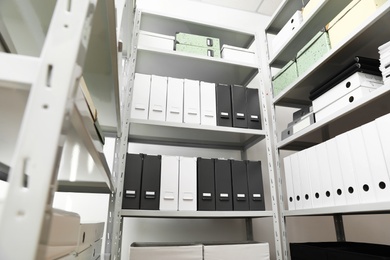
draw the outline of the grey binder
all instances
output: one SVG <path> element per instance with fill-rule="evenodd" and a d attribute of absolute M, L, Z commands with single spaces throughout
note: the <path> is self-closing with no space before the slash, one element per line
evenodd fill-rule
<path fill-rule="evenodd" d="M 230 86 L 225 84 L 217 84 L 216 87 L 216 92 L 217 124 L 219 126 L 232 126 L 232 114 L 231 99 L 231 95 Z"/>
<path fill-rule="evenodd" d="M 127 154 L 126 159 L 125 173 L 124 180 L 124 188 L 123 192 L 122 209 L 140 209 L 140 199 L 141 181 L 143 161 L 144 154 Z"/>
<path fill-rule="evenodd" d="M 248 186 L 246 168 L 246 162 L 242 161 L 231 160 L 232 179 L 233 201 L 233 207 L 234 211 L 248 211 L 249 209 L 248 192 Z"/>
<path fill-rule="evenodd" d="M 216 200 L 216 211 L 233 211 L 232 192 L 232 184 L 231 165 L 229 160 L 225 160 L 215 159 L 215 178 Z"/>
<path fill-rule="evenodd" d="M 214 166 L 214 159 L 197 158 L 197 194 L 198 198 L 197 199 L 197 207 L 198 211 L 215 211 L 215 189 Z"/>
<path fill-rule="evenodd" d="M 156 156 L 152 155 L 145 155 L 143 160 L 142 183 L 142 189 L 141 198 L 140 209 L 147 210 L 159 210 L 160 186 L 161 159 L 160 155 Z"/>
<path fill-rule="evenodd" d="M 263 184 L 262 171 L 261 166 L 261 162 L 259 161 L 246 161 L 247 169 L 248 186 L 249 194 L 249 202 L 250 210 L 260 211 L 264 211 L 265 209 L 264 193 Z"/>
<path fill-rule="evenodd" d="M 247 128 L 248 127 L 247 116 L 247 98 L 246 91 L 247 91 L 246 87 L 241 86 L 237 85 L 232 85 L 231 87 L 232 109 L 233 127 Z"/>
<path fill-rule="evenodd" d="M 247 108 L 248 124 L 248 128 L 253 129 L 261 129 L 261 122 L 260 105 L 259 98 L 258 89 L 247 88 L 246 92 L 247 100 Z"/>

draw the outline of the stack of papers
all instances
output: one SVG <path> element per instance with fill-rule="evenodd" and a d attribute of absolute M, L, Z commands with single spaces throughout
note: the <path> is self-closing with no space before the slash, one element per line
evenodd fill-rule
<path fill-rule="evenodd" d="M 383 80 L 385 85 L 389 85 L 388 84 L 390 80 L 390 42 L 388 42 L 382 45 L 378 48 L 380 57 L 380 71 L 382 72 Z"/>

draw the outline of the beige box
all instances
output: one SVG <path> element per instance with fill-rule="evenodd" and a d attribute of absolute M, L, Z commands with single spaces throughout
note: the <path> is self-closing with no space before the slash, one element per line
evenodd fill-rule
<path fill-rule="evenodd" d="M 153 48 L 173 51 L 175 38 L 174 36 L 171 36 L 144 31 L 140 30 L 139 34 L 138 45 L 140 46 Z"/>
<path fill-rule="evenodd" d="M 133 243 L 130 247 L 130 260 L 184 260 L 203 260 L 203 246 L 200 244 L 189 244 L 157 243 Z"/>
<path fill-rule="evenodd" d="M 324 2 L 324 0 L 310 0 L 303 9 L 302 12 L 302 16 L 303 22 L 307 20 L 314 12 L 320 5 L 320 4 Z"/>
<path fill-rule="evenodd" d="M 248 260 L 269 260 L 270 258 L 269 247 L 268 243 L 249 242 L 247 243 L 243 243 L 211 244 L 205 244 L 203 248 L 204 254 L 204 260 L 235 260 L 239 259 Z"/>
<path fill-rule="evenodd" d="M 222 47 L 221 53 L 221 57 L 224 59 L 234 61 L 248 63 L 252 64 L 256 64 L 256 57 L 254 52 L 250 50 L 243 48 L 241 48 L 224 44 Z"/>
<path fill-rule="evenodd" d="M 358 26 L 378 9 L 386 0 L 354 0 L 335 17 L 327 26 L 328 31 L 331 44 L 332 48 L 337 45 L 347 36 Z"/>

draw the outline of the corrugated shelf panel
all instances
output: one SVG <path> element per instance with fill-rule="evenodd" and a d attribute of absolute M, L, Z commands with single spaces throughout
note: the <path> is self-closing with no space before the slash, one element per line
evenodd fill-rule
<path fill-rule="evenodd" d="M 364 204 L 360 204 L 340 206 L 336 206 L 320 208 L 305 209 L 299 210 L 288 210 L 283 212 L 283 216 L 295 216 L 293 217 L 300 216 L 319 216 L 339 214 L 347 215 L 368 214 L 390 214 L 390 202 L 375 202 L 377 203 Z"/>
<path fill-rule="evenodd" d="M 207 82 L 216 83 L 235 84 L 246 85 L 255 77 L 258 72 L 256 65 L 229 61 L 219 58 L 215 58 L 178 52 L 177 51 L 161 50 L 139 46 L 138 48 L 136 70 L 137 73 L 172 77 L 206 81 Z"/>
<path fill-rule="evenodd" d="M 273 104 L 283 106 L 298 107 L 305 104 L 310 104 L 309 96 L 309 92 L 316 87 L 322 85 L 334 75 L 350 64 L 353 60 L 354 56 L 361 56 L 379 59 L 378 47 L 387 42 L 390 38 L 390 32 L 387 25 L 390 24 L 390 2 L 386 1 L 379 9 L 360 25 L 340 43 L 329 51 L 325 56 L 311 67 L 307 72 L 302 75 L 294 82 L 290 85 L 274 99 Z M 381 37 L 377 37 L 380 33 Z"/>
<path fill-rule="evenodd" d="M 221 26 L 215 25 L 205 24 L 200 21 L 189 21 L 187 17 L 174 16 L 168 17 L 160 13 L 143 10 L 142 12 L 140 29 L 143 30 L 166 35 L 173 36 L 178 32 L 182 32 L 219 38 L 222 46 L 222 44 L 226 44 L 247 49 L 254 40 L 254 33 L 242 31 L 241 29 L 229 28 L 222 24 Z"/>
<path fill-rule="evenodd" d="M 350 3 L 350 0 L 340 0 L 336 1 L 328 0 L 323 0 L 319 7 L 313 13 L 300 27 L 296 32 L 282 48 L 272 57 L 270 59 L 269 63 L 271 67 L 277 67 L 281 68 L 291 60 L 295 59 L 297 52 L 319 32 L 323 28 L 344 8 Z"/>
<path fill-rule="evenodd" d="M 322 134 L 324 132 L 331 138 L 337 135 L 374 120 L 380 116 L 390 113 L 390 86 L 382 86 L 372 92 L 368 95 L 360 99 L 322 120 L 313 124 L 293 135 L 278 143 L 277 148 L 287 150 L 301 150 L 309 147 L 323 141 Z"/>
<path fill-rule="evenodd" d="M 255 218 L 272 217 L 273 213 L 272 211 L 167 211 L 145 210 L 126 210 L 122 209 L 121 214 L 122 217 L 153 218 L 200 218 L 198 219 L 205 218 Z"/>
<path fill-rule="evenodd" d="M 264 130 L 249 129 L 228 127 L 195 125 L 182 123 L 174 123 L 146 120 L 131 119 L 130 123 L 129 142 L 134 142 L 158 144 L 174 145 L 196 147 L 231 149 L 246 149 L 265 138 L 266 134 Z"/>

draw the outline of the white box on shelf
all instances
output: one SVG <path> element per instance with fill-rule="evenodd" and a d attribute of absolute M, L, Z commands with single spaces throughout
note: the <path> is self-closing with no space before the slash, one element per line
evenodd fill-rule
<path fill-rule="evenodd" d="M 304 116 L 303 118 L 293 125 L 292 126 L 292 130 L 293 134 L 294 134 L 304 129 L 314 123 L 315 123 L 315 119 L 314 114 L 312 111 L 311 113 Z"/>
<path fill-rule="evenodd" d="M 319 173 L 321 182 L 322 189 L 322 193 L 319 195 L 323 197 L 322 204 L 323 202 L 322 207 L 334 206 L 335 204 L 334 199 L 334 195 L 332 192 L 332 186 L 333 188 L 332 180 L 330 174 L 329 158 L 328 157 L 326 144 L 324 143 L 320 143 L 315 146 L 318 163 L 320 171 Z"/>
<path fill-rule="evenodd" d="M 131 114 L 131 118 L 138 119 L 148 119 L 149 109 L 150 83 L 151 85 L 151 75 L 142 74 L 138 73 L 135 73 L 135 75 L 132 93 Z"/>
<path fill-rule="evenodd" d="M 185 260 L 203 260 L 203 246 L 200 244 L 189 244 L 187 245 L 183 244 L 179 244 L 175 245 L 171 243 L 164 244 L 164 243 L 159 244 L 155 243 L 151 244 L 145 243 L 133 243 L 130 247 L 130 258 L 128 259 L 135 260 Z"/>
<path fill-rule="evenodd" d="M 163 77 L 155 75 L 152 75 L 151 78 L 150 100 L 149 105 L 149 120 L 164 121 L 165 121 L 166 117 L 167 87 L 167 77 Z"/>
<path fill-rule="evenodd" d="M 200 82 L 196 80 L 194 80 L 184 79 L 184 123 L 196 124 L 200 124 Z"/>
<path fill-rule="evenodd" d="M 94 223 L 81 223 L 79 229 L 79 234 L 78 245 L 76 251 L 77 252 L 81 252 L 87 248 L 96 241 L 97 241 L 103 237 L 104 227 L 105 222 L 98 222 Z"/>
<path fill-rule="evenodd" d="M 224 44 L 223 46 L 222 44 L 221 55 L 222 59 L 230 60 L 231 61 L 242 62 L 252 64 L 256 64 L 256 57 L 255 53 L 251 50 L 228 45 Z"/>
<path fill-rule="evenodd" d="M 365 147 L 367 154 L 370 170 L 373 180 L 373 189 L 375 190 L 377 201 L 390 201 L 390 179 L 387 168 L 386 164 L 385 157 L 382 151 L 382 146 L 378 131 L 376 125 L 374 121 L 361 126 L 361 130 L 363 135 Z"/>
<path fill-rule="evenodd" d="M 303 209 L 303 193 L 302 186 L 300 178 L 300 169 L 299 164 L 298 155 L 299 154 L 295 153 L 289 156 L 291 161 L 291 168 L 293 184 L 295 204 L 295 209 Z"/>
<path fill-rule="evenodd" d="M 216 88 L 215 83 L 210 83 L 201 81 L 200 84 L 200 97 L 201 119 L 201 125 L 207 125 L 216 126 Z"/>
<path fill-rule="evenodd" d="M 249 242 L 247 243 L 243 243 L 211 244 L 205 244 L 203 247 L 204 260 L 215 260 L 219 259 L 228 260 L 235 260 L 239 259 L 250 260 L 270 260 L 269 243 Z"/>
<path fill-rule="evenodd" d="M 373 185 L 372 173 L 370 172 L 370 168 L 367 153 L 365 147 L 363 136 L 360 126 L 347 132 L 346 133 L 348 137 L 349 143 L 350 148 L 355 171 L 354 171 L 358 186 L 358 191 L 360 195 L 361 203 L 365 203 L 376 202 L 376 198 Z"/>
<path fill-rule="evenodd" d="M 169 122 L 173 122 L 182 123 L 183 121 L 183 109 L 184 87 L 184 81 L 185 80 L 176 78 L 168 77 L 167 98 L 167 110 L 166 121 Z"/>
<path fill-rule="evenodd" d="M 284 173 L 285 179 L 286 189 L 288 204 L 288 209 L 290 210 L 294 210 L 296 209 L 295 204 L 295 196 L 294 191 L 293 178 L 291 166 L 291 161 L 290 156 L 288 156 L 283 159 L 284 165 Z"/>
<path fill-rule="evenodd" d="M 346 197 L 346 201 L 348 205 L 358 204 L 360 203 L 360 199 L 358 191 L 358 187 L 354 172 L 354 166 L 351 153 L 351 147 L 350 149 L 347 133 L 343 133 L 335 137 L 336 142 L 337 146 L 337 153 L 340 160 L 341 171 L 343 172 L 342 177 L 343 179 L 344 189 Z"/>
<path fill-rule="evenodd" d="M 272 47 L 273 53 L 277 53 L 277 52 L 294 34 L 299 28 L 301 25 L 303 21 L 302 16 L 302 12 L 298 9 L 294 14 L 288 21 L 274 38 L 272 41 Z"/>
<path fill-rule="evenodd" d="M 355 102 L 365 96 L 369 94 L 377 88 L 359 87 L 358 88 L 345 95 L 319 111 L 315 113 L 315 117 L 317 122 L 321 120 L 347 106 Z"/>
<path fill-rule="evenodd" d="M 370 74 L 359 72 L 357 72 L 352 75 L 335 86 L 317 98 L 312 102 L 314 112 L 317 112 L 324 108 L 335 101 L 361 86 L 369 88 L 377 88 L 383 85 L 382 77 Z"/>
<path fill-rule="evenodd" d="M 299 167 L 299 171 L 301 184 L 302 194 L 302 202 L 303 206 L 301 206 L 305 209 L 308 209 L 313 207 L 313 195 L 310 178 L 311 180 L 311 173 L 309 172 L 308 163 L 306 156 L 306 154 L 302 151 L 301 151 L 297 153 L 298 157 Z"/>
<path fill-rule="evenodd" d="M 386 163 L 388 174 L 390 174 L 390 137 L 389 133 L 390 129 L 390 114 L 386 114 L 386 115 L 380 117 L 375 120 L 375 124 L 379 135 L 382 151 Z"/>
<path fill-rule="evenodd" d="M 320 171 L 319 165 L 316 152 L 316 147 L 314 146 L 301 151 L 306 154 L 305 155 L 308 163 L 308 169 L 310 173 L 310 180 L 313 199 L 312 197 L 313 208 L 317 208 L 322 207 L 324 203 L 323 203 L 325 191 L 325 189 L 323 189 L 321 180 Z"/>
<path fill-rule="evenodd" d="M 175 37 L 146 31 L 140 30 L 139 33 L 138 46 L 160 49 L 173 51 L 174 49 L 174 45 Z"/>
<path fill-rule="evenodd" d="M 172 156 L 162 155 L 161 162 L 161 173 L 160 196 L 160 210 L 174 211 L 178 211 L 178 203 L 179 181 L 179 156 Z"/>
<path fill-rule="evenodd" d="M 345 187 L 343 182 L 339 156 L 338 157 L 337 150 L 337 145 L 336 140 L 333 138 L 325 142 L 328 154 L 329 163 L 330 169 L 330 175 L 332 182 L 332 194 L 334 194 L 334 202 L 336 206 L 341 205 L 345 205 L 347 204 L 346 197 L 345 193 L 348 192 L 343 188 Z"/>
<path fill-rule="evenodd" d="M 197 157 L 180 157 L 179 178 L 179 211 L 196 211 L 197 209 Z"/>

